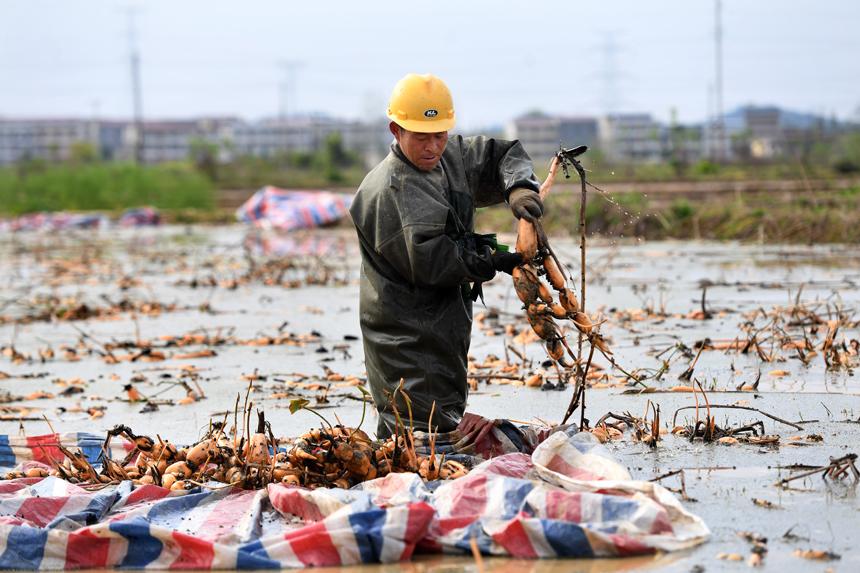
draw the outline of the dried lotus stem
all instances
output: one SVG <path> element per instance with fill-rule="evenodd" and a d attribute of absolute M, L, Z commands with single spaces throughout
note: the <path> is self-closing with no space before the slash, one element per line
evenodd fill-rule
<path fill-rule="evenodd" d="M 584 314 L 586 307 L 586 209 L 587 198 L 586 181 L 584 171 L 578 162 L 574 161 L 574 165 L 579 173 L 581 181 L 581 198 L 579 214 L 580 246 L 581 253 L 580 268 L 581 289 L 579 307 Z M 582 353 L 583 336 L 581 332 L 578 342 L 578 351 L 581 356 Z"/>

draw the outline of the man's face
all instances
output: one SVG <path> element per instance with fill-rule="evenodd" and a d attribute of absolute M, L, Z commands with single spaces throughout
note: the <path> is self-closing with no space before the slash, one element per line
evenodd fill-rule
<path fill-rule="evenodd" d="M 432 171 L 440 161 L 448 140 L 448 132 L 426 133 L 411 132 L 400 127 L 392 122 L 390 128 L 404 154 L 412 164 L 424 171 Z"/>

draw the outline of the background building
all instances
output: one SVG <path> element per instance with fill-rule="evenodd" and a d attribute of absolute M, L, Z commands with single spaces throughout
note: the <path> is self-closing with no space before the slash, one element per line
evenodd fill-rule
<path fill-rule="evenodd" d="M 233 142 L 234 154 L 264 157 L 273 157 L 294 152 L 313 152 L 319 150 L 331 135 L 339 133 L 344 149 L 358 154 L 365 159 L 366 164 L 373 164 L 383 157 L 392 138 L 386 121 L 369 122 L 347 121 L 324 116 L 302 116 L 283 119 L 272 119 L 238 125 L 235 130 Z"/>
<path fill-rule="evenodd" d="M 22 160 L 40 158 L 49 161 L 65 161 L 71 157 L 71 150 L 75 144 L 88 143 L 98 149 L 100 134 L 98 122 L 79 119 L 0 119 L 0 164 L 9 164 Z"/>
<path fill-rule="evenodd" d="M 274 158 L 292 153 L 312 153 L 321 150 L 330 136 L 339 134 L 342 148 L 361 157 L 367 166 L 375 165 L 387 152 L 392 137 L 388 129 L 388 120 L 358 121 L 310 114 L 248 122 L 236 117 L 209 117 L 143 122 L 143 161 L 149 164 L 190 159 L 196 143 L 215 146 L 218 161 L 227 162 L 242 156 Z M 659 123 L 648 113 L 612 114 L 600 117 L 576 117 L 532 112 L 513 119 L 500 136 L 520 140 L 529 154 L 537 161 L 550 157 L 561 147 L 585 145 L 601 151 L 608 162 L 623 163 L 671 161 L 686 164 L 715 157 L 713 123 L 684 125 Z M 0 119 L 0 166 L 28 159 L 65 161 L 73 157 L 75 146 L 87 145 L 102 160 L 133 160 L 138 133 L 133 121 L 84 119 Z M 858 127 L 813 115 L 794 112 L 775 107 L 745 106 L 725 115 L 721 159 L 762 161 L 809 156 L 815 144 L 830 143 L 841 133 Z"/>
<path fill-rule="evenodd" d="M 303 116 L 285 119 L 273 119 L 250 123 L 231 117 L 224 117 L 145 121 L 142 125 L 143 144 L 142 157 L 145 164 L 187 160 L 196 142 L 217 145 L 219 160 L 225 162 L 242 155 L 273 157 L 293 152 L 317 152 L 331 134 L 340 134 L 343 149 L 359 154 L 368 164 L 378 162 L 384 155 L 392 138 L 387 121 L 367 122 L 350 121 L 324 116 Z M 135 156 L 135 145 L 138 138 L 137 129 L 133 121 L 69 119 L 0 119 L 0 166 L 28 159 L 43 159 L 49 161 L 64 161 L 72 158 L 72 147 L 84 143 L 89 145 L 102 160 L 132 160 Z"/>
<path fill-rule="evenodd" d="M 657 162 L 662 160 L 664 156 L 664 141 L 665 137 L 664 128 L 654 120 L 650 114 L 640 113 L 630 114 L 613 114 L 601 117 L 598 122 L 599 142 L 599 147 L 609 161 L 619 162 Z"/>
<path fill-rule="evenodd" d="M 573 147 L 579 145 L 587 145 L 592 147 L 597 143 L 598 131 L 597 119 L 588 117 L 574 117 L 552 116 L 539 112 L 532 112 L 515 119 L 508 127 L 506 131 L 507 137 L 511 139 L 519 139 L 531 157 L 536 160 L 550 157 L 558 151 L 560 147 Z"/>
<path fill-rule="evenodd" d="M 200 118 L 191 120 L 165 121 L 151 121 L 143 123 L 143 159 L 145 163 L 157 163 L 173 161 L 182 161 L 189 158 L 195 141 L 218 145 L 221 160 L 228 160 L 229 156 L 226 151 L 240 120 L 233 118 Z M 129 160 L 132 156 L 136 133 L 135 124 L 127 124 L 124 129 L 122 145 L 118 155 Z"/>

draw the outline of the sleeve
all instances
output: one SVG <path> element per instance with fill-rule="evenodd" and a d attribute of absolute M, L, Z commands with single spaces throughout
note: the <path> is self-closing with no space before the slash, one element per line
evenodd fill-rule
<path fill-rule="evenodd" d="M 402 232 L 392 237 L 379 247 L 379 252 L 398 273 L 411 284 L 421 287 L 454 287 L 467 282 L 483 282 L 492 279 L 496 271 L 493 266 L 491 248 L 484 246 L 475 250 L 467 248 L 465 239 L 459 240 L 446 235 L 444 225 L 428 224 L 411 224 L 403 227 Z"/>
<path fill-rule="evenodd" d="M 519 141 L 510 141 L 479 136 L 466 138 L 458 135 L 460 147 L 470 186 L 477 206 L 482 207 L 507 201 L 511 191 L 517 188 L 527 188 L 539 192 L 540 184 L 534 173 L 532 161 Z"/>

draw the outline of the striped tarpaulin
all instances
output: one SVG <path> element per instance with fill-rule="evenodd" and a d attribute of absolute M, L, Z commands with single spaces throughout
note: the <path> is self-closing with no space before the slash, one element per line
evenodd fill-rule
<path fill-rule="evenodd" d="M 258 191 L 236 210 L 236 216 L 239 221 L 252 224 L 259 227 L 287 230 L 306 229 L 318 227 L 336 222 L 347 215 L 352 196 L 326 191 L 285 190 L 270 186 L 266 186 Z"/>
<path fill-rule="evenodd" d="M 129 481 L 94 491 L 54 478 L 24 478 L 0 482 L 0 568 L 37 569 L 101 568 L 194 569 L 273 568 L 344 565 L 408 560 L 415 552 L 468 552 L 472 538 L 484 554 L 529 558 L 622 556 L 683 549 L 702 543 L 710 533 L 702 520 L 686 511 L 672 493 L 657 484 L 634 480 L 589 433 L 552 433 L 531 454 L 507 453 L 488 459 L 458 480 L 427 484 L 414 474 L 391 474 L 347 490 L 299 488 L 273 484 L 260 491 L 245 491 L 213 484 L 186 492 L 172 492 L 153 485 L 134 487 Z M 47 448 L 59 438 L 71 438 L 83 447 L 92 447 L 92 440 L 84 435 L 27 438 L 32 453 L 15 438 L 0 439 L 2 461 L 37 465 L 36 450 L 51 454 Z"/>
<path fill-rule="evenodd" d="M 64 461 L 65 457 L 59 447 L 61 445 L 73 451 L 81 451 L 91 463 L 96 463 L 102 454 L 105 437 L 85 432 L 72 432 L 33 436 L 16 436 L 0 435 L 0 470 L 6 471 L 22 465 L 26 466 L 27 462 L 36 462 L 50 466 L 50 460 Z M 121 438 L 114 438 L 109 444 L 109 453 L 112 458 L 123 458 L 132 448 L 131 444 Z"/>

